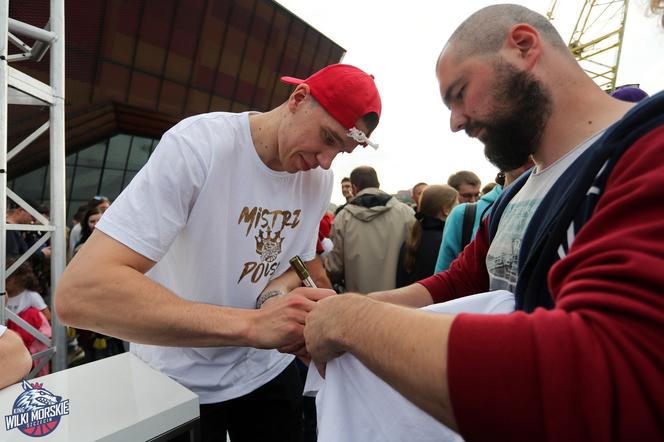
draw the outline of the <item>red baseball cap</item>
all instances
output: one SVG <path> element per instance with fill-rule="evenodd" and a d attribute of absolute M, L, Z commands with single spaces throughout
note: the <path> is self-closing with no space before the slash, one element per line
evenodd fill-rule
<path fill-rule="evenodd" d="M 356 121 L 369 113 L 376 113 L 379 118 L 382 106 L 380 96 L 376 87 L 373 77 L 356 67 L 344 64 L 334 64 L 321 69 L 304 80 L 287 76 L 281 77 L 281 81 L 290 84 L 307 84 L 312 95 L 328 113 L 344 127 L 349 130 L 347 135 L 361 144 L 368 144 L 375 148 L 379 146 L 368 140 L 368 136 L 354 126 Z"/>

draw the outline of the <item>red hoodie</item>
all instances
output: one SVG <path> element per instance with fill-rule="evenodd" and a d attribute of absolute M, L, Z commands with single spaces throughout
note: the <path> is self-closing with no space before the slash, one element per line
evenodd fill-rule
<path fill-rule="evenodd" d="M 531 315 L 523 312 L 491 316 L 463 314 L 456 318 L 450 331 L 448 355 L 448 380 L 453 408 L 462 436 L 468 441 L 486 440 L 533 441 L 641 441 L 664 440 L 664 127 L 660 127 L 638 140 L 622 157 L 615 167 L 593 215 L 578 233 L 567 256 L 553 266 L 548 275 L 549 288 L 555 302 L 553 310 L 537 309 Z M 488 290 L 488 278 L 484 262 L 489 244 L 484 225 L 476 239 L 451 266 L 450 270 L 421 281 L 437 302 Z"/>

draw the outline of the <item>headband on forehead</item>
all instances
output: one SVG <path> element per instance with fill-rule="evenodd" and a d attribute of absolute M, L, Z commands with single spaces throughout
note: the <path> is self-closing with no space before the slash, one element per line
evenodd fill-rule
<path fill-rule="evenodd" d="M 376 150 L 378 149 L 379 145 L 370 141 L 366 136 L 364 132 L 360 130 L 355 127 L 353 127 L 348 130 L 347 135 L 348 136 L 353 139 L 360 144 L 364 145 L 368 145 L 372 147 Z"/>

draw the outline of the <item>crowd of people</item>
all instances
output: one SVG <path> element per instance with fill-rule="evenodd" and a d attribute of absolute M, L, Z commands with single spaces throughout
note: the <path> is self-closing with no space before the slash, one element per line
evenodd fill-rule
<path fill-rule="evenodd" d="M 5 278 L 6 309 L 19 317 L 47 337 L 51 338 L 51 312 L 47 305 L 50 298 L 50 267 L 49 263 L 51 252 L 48 242 L 40 241 L 44 233 L 34 230 L 24 231 L 11 229 L 6 231 L 6 268 L 14 270 Z M 38 353 L 46 349 L 46 345 L 14 321 L 10 320 L 3 324 L 0 333 L 5 343 L 22 343 L 20 361 L 27 355 Z M 6 224 L 21 224 L 28 225 L 36 223 L 32 213 L 11 199 L 7 199 Z M 40 358 L 25 366 L 26 373 L 34 368 L 37 375 L 49 374 L 48 364 L 42 363 Z M 43 217 L 48 218 L 48 210 L 32 200 L 26 200 L 27 205 Z M 35 252 L 22 262 L 21 256 L 36 246 Z"/>
<path fill-rule="evenodd" d="M 475 173 L 461 170 L 443 183 L 417 183 L 412 189 L 412 206 L 381 190 L 376 169 L 361 165 L 340 182 L 346 202 L 333 213 L 327 211 L 334 181 L 330 168 L 334 157 L 360 147 L 378 147 L 370 138 L 380 119 L 382 104 L 373 76 L 351 65 L 329 65 L 305 79 L 282 77 L 295 88 L 285 103 L 267 112 L 211 113 L 187 118 L 165 133 L 147 164 L 113 203 L 98 196 L 78 212 L 79 226 L 70 235 L 71 260 L 56 289 L 56 315 L 72 329 L 86 356 L 113 342 L 131 342 L 131 353 L 199 395 L 202 440 L 316 440 L 316 408 L 302 397 L 304 375 L 313 368 L 325 376 L 327 363 L 348 353 L 423 412 L 464 440 L 658 440 L 664 438 L 664 279 L 657 270 L 664 265 L 664 237 L 660 224 L 664 159 L 664 95 L 627 90 L 606 94 L 586 75 L 547 18 L 518 5 L 495 5 L 478 10 L 455 29 L 436 60 L 435 69 L 442 103 L 451 110 L 450 128 L 482 141 L 487 159 L 500 170 L 495 183 L 484 187 Z M 47 324 L 50 317 L 34 271 L 38 262 L 21 264 L 6 282 L 12 309 Z M 514 305 L 507 314 L 437 313 L 419 309 L 484 293 L 509 293 Z M 16 382 L 31 344 L 0 326 L 0 355 L 13 351 L 16 372 L 2 373 L 2 382 Z M 306 286 L 287 263 L 296 255 L 306 262 L 316 287 Z M 384 408 L 385 389 L 360 390 L 368 403 Z M 31 222 L 20 206 L 7 212 L 8 222 Z M 28 244 L 23 236 L 12 238 L 12 247 L 24 251 Z M 35 259 L 47 261 L 50 250 L 46 245 Z M 653 11 L 664 6 L 653 0 Z"/>
<path fill-rule="evenodd" d="M 8 271 L 5 281 L 6 308 L 48 338 L 52 337 L 50 301 L 51 296 L 50 277 L 50 247 L 48 239 L 39 245 L 35 252 L 23 260 L 22 256 L 40 241 L 45 232 L 34 230 L 13 230 L 6 231 L 6 267 Z M 87 330 L 68 328 L 68 365 L 72 366 L 93 361 L 126 351 L 122 341 Z M 110 200 L 103 196 L 94 196 L 74 213 L 68 233 L 68 258 L 73 257 L 88 239 L 94 230 L 97 222 L 110 204 Z M 1 333 L 8 335 L 17 334 L 29 354 L 36 354 L 48 348 L 42 341 L 10 318 Z M 38 222 L 28 209 L 8 198 L 6 218 L 8 224 L 36 225 Z M 50 373 L 50 366 L 39 358 L 34 360 L 30 367 L 35 369 L 35 375 L 44 375 Z M 29 199 L 25 203 L 48 220 L 48 209 L 37 202 Z"/>

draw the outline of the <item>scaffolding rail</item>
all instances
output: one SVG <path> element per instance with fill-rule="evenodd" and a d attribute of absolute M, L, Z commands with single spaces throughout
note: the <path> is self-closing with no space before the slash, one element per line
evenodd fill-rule
<path fill-rule="evenodd" d="M 9 17 L 9 2 L 0 0 L 0 210 L 7 214 L 7 198 L 32 215 L 36 224 L 8 224 L 5 219 L 0 225 L 0 325 L 10 319 L 49 348 L 32 356 L 34 361 L 39 361 L 27 377 L 33 377 L 52 359 L 52 369 L 57 371 L 67 368 L 67 348 L 65 327 L 60 324 L 56 314 L 52 315 L 52 339 L 46 336 L 6 308 L 6 278 L 50 240 L 51 298 L 51 310 L 55 312 L 54 290 L 66 264 L 65 155 L 64 114 L 65 78 L 64 0 L 50 0 L 50 19 L 44 29 Z M 9 161 L 48 130 L 49 140 L 50 217 L 46 218 L 17 194 L 7 187 L 7 169 Z M 49 120 L 8 151 L 8 118 L 11 105 L 49 106 Z M 6 236 L 8 230 L 26 231 L 31 230 L 45 232 L 40 239 L 36 242 L 7 269 Z M 40 62 L 49 51 L 50 55 L 49 85 L 44 83 L 8 64 L 28 60 Z M 17 53 L 8 54 L 10 45 L 18 49 Z M 22 39 L 35 40 L 32 45 L 25 43 Z"/>

